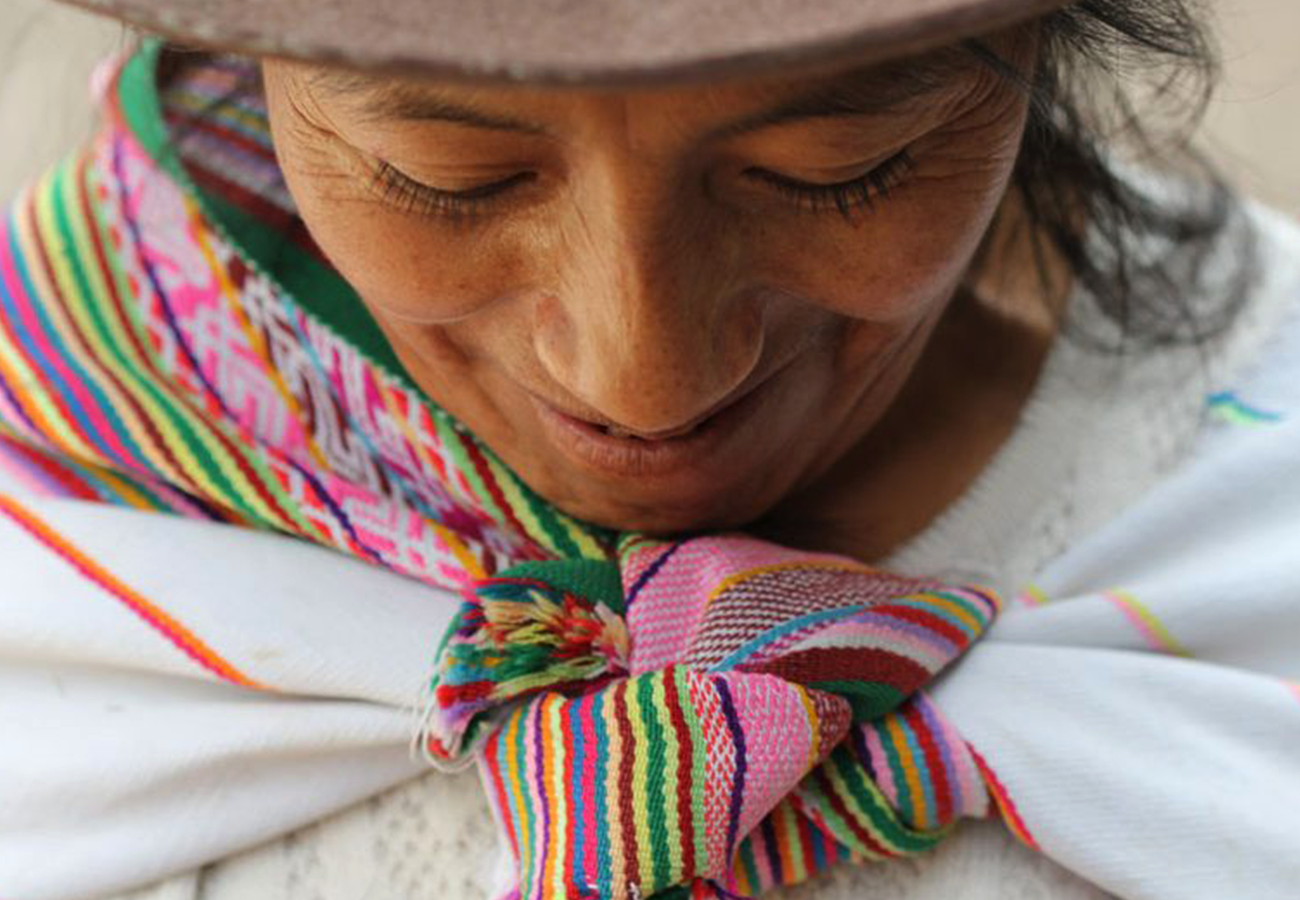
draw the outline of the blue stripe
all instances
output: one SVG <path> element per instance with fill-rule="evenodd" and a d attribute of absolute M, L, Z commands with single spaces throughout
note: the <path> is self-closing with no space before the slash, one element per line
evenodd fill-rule
<path fill-rule="evenodd" d="M 878 604 L 870 603 L 810 613 L 796 618 L 774 627 L 750 640 L 734 651 L 709 670 L 713 672 L 723 672 L 733 668 L 763 647 L 793 632 L 814 624 L 846 618 L 868 610 Z"/>
<path fill-rule="evenodd" d="M 85 368 L 70 352 L 64 341 L 59 337 L 39 300 L 39 295 L 32 284 L 30 273 L 16 241 L 16 230 L 11 226 L 9 233 L 10 257 L 19 280 L 31 301 L 30 306 L 55 352 L 62 350 L 58 358 L 94 399 L 120 441 L 140 459 L 144 454 L 122 424 L 117 413 Z M 85 433 L 106 459 L 134 467 L 135 460 L 122 460 L 99 434 L 72 393 L 71 387 L 56 370 L 55 361 L 40 351 L 20 321 L 16 300 L 4 287 L 0 279 L 0 297 L 11 327 L 31 363 L 44 372 L 48 382 L 57 388 L 56 393 Z M 86 300 L 90 301 L 92 296 L 84 282 L 84 274 L 74 266 L 74 277 Z M 56 218 L 65 219 L 62 199 L 56 197 L 54 203 Z M 49 245 L 42 233 L 38 238 L 52 256 L 61 248 Z M 59 177 L 60 183 L 66 177 L 61 173 Z"/>

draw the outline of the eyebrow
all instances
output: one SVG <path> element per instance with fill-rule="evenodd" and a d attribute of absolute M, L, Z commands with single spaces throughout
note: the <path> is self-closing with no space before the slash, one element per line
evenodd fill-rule
<path fill-rule="evenodd" d="M 937 91 L 958 71 L 970 65 L 971 57 L 948 48 L 883 69 L 878 66 L 852 72 L 779 104 L 712 131 L 709 139 L 732 137 L 770 127 L 810 119 L 861 116 L 886 113 Z M 414 84 L 381 82 L 369 75 L 330 71 L 317 76 L 312 82 L 338 95 L 366 96 L 364 113 L 368 120 L 438 121 L 491 130 L 540 135 L 552 133 L 543 125 L 480 108 L 471 102 L 455 101 Z"/>

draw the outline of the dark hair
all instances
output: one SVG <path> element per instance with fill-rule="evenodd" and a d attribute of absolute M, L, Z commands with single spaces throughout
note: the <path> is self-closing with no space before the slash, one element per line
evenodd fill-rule
<path fill-rule="evenodd" d="M 1019 80 L 1031 96 L 1027 126 L 1011 186 L 1021 197 L 1045 295 L 1060 294 L 1044 261 L 1048 252 L 1056 255 L 1111 328 L 1065 318 L 1062 331 L 1084 347 L 1118 353 L 1171 344 L 1203 344 L 1226 330 L 1246 301 L 1252 283 L 1254 239 L 1238 200 L 1209 162 L 1186 142 L 1202 116 L 1219 77 L 1218 53 L 1206 27 L 1200 0 L 1081 0 L 1038 20 L 1040 52 L 1032 75 L 1016 72 L 976 41 L 969 46 L 1004 76 Z M 1136 165 L 1168 179 L 1162 186 L 1149 178 L 1125 177 L 1120 154 L 1130 153 Z M 1218 252 L 1230 260 L 1229 272 L 1211 272 L 1208 263 Z"/>
<path fill-rule="evenodd" d="M 1053 283 L 1048 255 L 1062 261 L 1075 287 L 1084 289 L 1101 316 L 1068 317 L 1065 309 L 1052 309 L 1064 334 L 1082 346 L 1102 352 L 1121 353 L 1172 344 L 1203 344 L 1225 331 L 1247 299 L 1252 282 L 1253 237 L 1237 199 L 1212 166 L 1186 142 L 1201 118 L 1220 74 L 1217 52 L 1204 23 L 1203 0 L 1080 0 L 1035 21 L 1040 45 L 1035 72 L 1019 71 L 978 40 L 964 45 L 1002 76 L 1018 83 L 1029 93 L 1028 121 L 1010 189 L 1019 193 L 1045 298 L 1062 295 L 1061 285 Z M 1175 190 L 1123 175 L 1118 149 L 1134 152 L 1142 168 L 1174 176 Z M 185 49 L 170 45 L 164 57 L 164 76 L 184 66 Z M 1233 263 L 1230 273 L 1210 273 L 1207 260 L 1224 249 Z M 251 82 L 235 93 L 261 89 Z M 990 259 L 987 245 L 980 259 Z"/>

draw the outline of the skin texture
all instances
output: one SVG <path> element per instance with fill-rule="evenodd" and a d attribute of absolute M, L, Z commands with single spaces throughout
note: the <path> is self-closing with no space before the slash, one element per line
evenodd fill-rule
<path fill-rule="evenodd" d="M 618 91 L 494 88 L 371 80 L 295 63 L 267 61 L 264 74 L 277 152 L 302 216 L 320 247 L 360 294 L 413 378 L 541 494 L 575 516 L 617 528 L 664 532 L 744 526 L 782 540 L 875 558 L 920 529 L 969 483 L 1011 430 L 1053 334 L 1038 297 L 1019 290 L 1017 249 L 986 255 L 977 280 L 971 262 L 1013 202 L 1005 194 L 1025 119 L 1024 94 L 959 50 L 918 61 L 781 81 Z M 848 115 L 842 107 L 752 128 L 796 100 L 848 84 L 914 83 L 923 71 L 925 89 L 886 108 Z M 885 173 L 888 195 L 862 188 L 843 204 L 799 190 L 856 179 L 905 150 L 911 160 Z M 994 49 L 1019 66 L 1033 61 L 1033 34 L 1017 32 L 993 38 Z M 572 418 L 646 437 L 572 443 Z M 639 448 L 692 440 L 696 450 L 678 452 L 673 465 L 645 462 Z"/>

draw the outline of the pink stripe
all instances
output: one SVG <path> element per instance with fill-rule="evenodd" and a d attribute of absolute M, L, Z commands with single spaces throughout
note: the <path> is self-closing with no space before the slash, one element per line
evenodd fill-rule
<path fill-rule="evenodd" d="M 751 856 L 755 863 L 758 885 L 753 886 L 765 891 L 776 884 L 777 879 L 771 865 L 768 843 L 761 827 L 756 826 L 749 836 L 751 851 Z"/>
<path fill-rule="evenodd" d="M 584 764 L 582 787 L 583 796 L 593 800 L 597 796 L 596 789 L 595 767 L 588 762 L 597 751 L 599 745 L 594 719 L 596 694 L 591 694 L 581 700 L 578 712 L 581 721 Z M 583 837 L 584 858 L 583 863 L 585 884 L 596 885 L 598 876 L 597 846 L 600 840 L 600 836 L 595 816 L 583 816 L 581 826 L 584 830 Z"/>
<path fill-rule="evenodd" d="M 921 632 L 918 626 L 905 627 L 908 623 L 900 623 L 894 620 L 874 616 L 871 620 L 846 620 L 835 624 L 834 635 L 860 638 L 852 642 L 810 641 L 810 647 L 863 646 L 891 651 L 898 655 L 905 655 L 930 668 L 938 668 L 949 660 L 951 643 L 932 632 Z M 870 643 L 859 639 L 874 638 Z"/>
<path fill-rule="evenodd" d="M 1178 652 L 1178 648 L 1172 647 L 1143 620 L 1139 614 L 1124 597 L 1112 592 L 1105 592 L 1102 596 L 1114 605 L 1140 634 L 1150 647 L 1161 652 L 1170 653 Z"/>
<path fill-rule="evenodd" d="M 918 693 L 916 703 L 927 725 L 938 739 L 941 745 L 941 756 L 946 764 L 950 782 L 955 781 L 957 794 L 954 812 L 957 816 L 980 814 L 987 807 L 987 794 L 981 786 L 977 787 L 977 771 L 963 739 L 934 703 L 923 693 Z"/>
<path fill-rule="evenodd" d="M 22 484 L 28 491 L 39 496 L 67 496 L 67 491 L 57 480 L 29 464 L 25 464 L 16 454 L 9 451 L 0 444 L 0 466 Z"/>
<path fill-rule="evenodd" d="M 549 848 L 540 847 L 539 832 L 551 826 L 544 796 L 538 791 L 538 780 L 548 776 L 542 767 L 543 760 L 538 756 L 536 736 L 540 734 L 546 740 L 543 721 L 544 699 L 533 700 L 531 708 L 522 713 L 526 717 L 523 726 L 525 760 L 521 767 L 521 773 L 516 776 L 528 793 L 533 813 L 529 826 L 534 852 L 529 852 L 531 867 L 530 883 L 544 891 L 543 877 Z"/>
<path fill-rule="evenodd" d="M 878 731 L 872 727 L 863 727 L 863 732 L 865 741 L 876 777 L 877 784 L 893 806 L 897 807 L 898 799 L 898 789 L 893 777 L 893 772 L 881 742 Z"/>
<path fill-rule="evenodd" d="M 135 455 L 122 445 L 114 429 L 103 415 L 99 404 L 86 389 L 83 378 L 74 374 L 66 363 L 64 353 L 50 341 L 32 306 L 31 299 L 23 288 L 10 254 L 0 252 L 0 274 L 18 309 L 21 320 L 29 336 L 51 362 L 53 367 L 68 385 L 78 404 L 81 412 L 91 421 L 98 435 L 120 459 L 129 463 L 137 463 Z M 82 429 L 77 417 L 69 410 L 65 415 L 69 427 L 80 434 Z M 10 242 L 10 227 L 0 224 L 0 247 Z M 39 371 L 46 367 L 29 358 L 28 365 Z M 24 356 L 29 354 L 14 341 L 13 349 Z M 98 369 L 98 364 L 88 363 L 85 368 Z M 69 347 L 69 353 L 75 352 Z"/>

